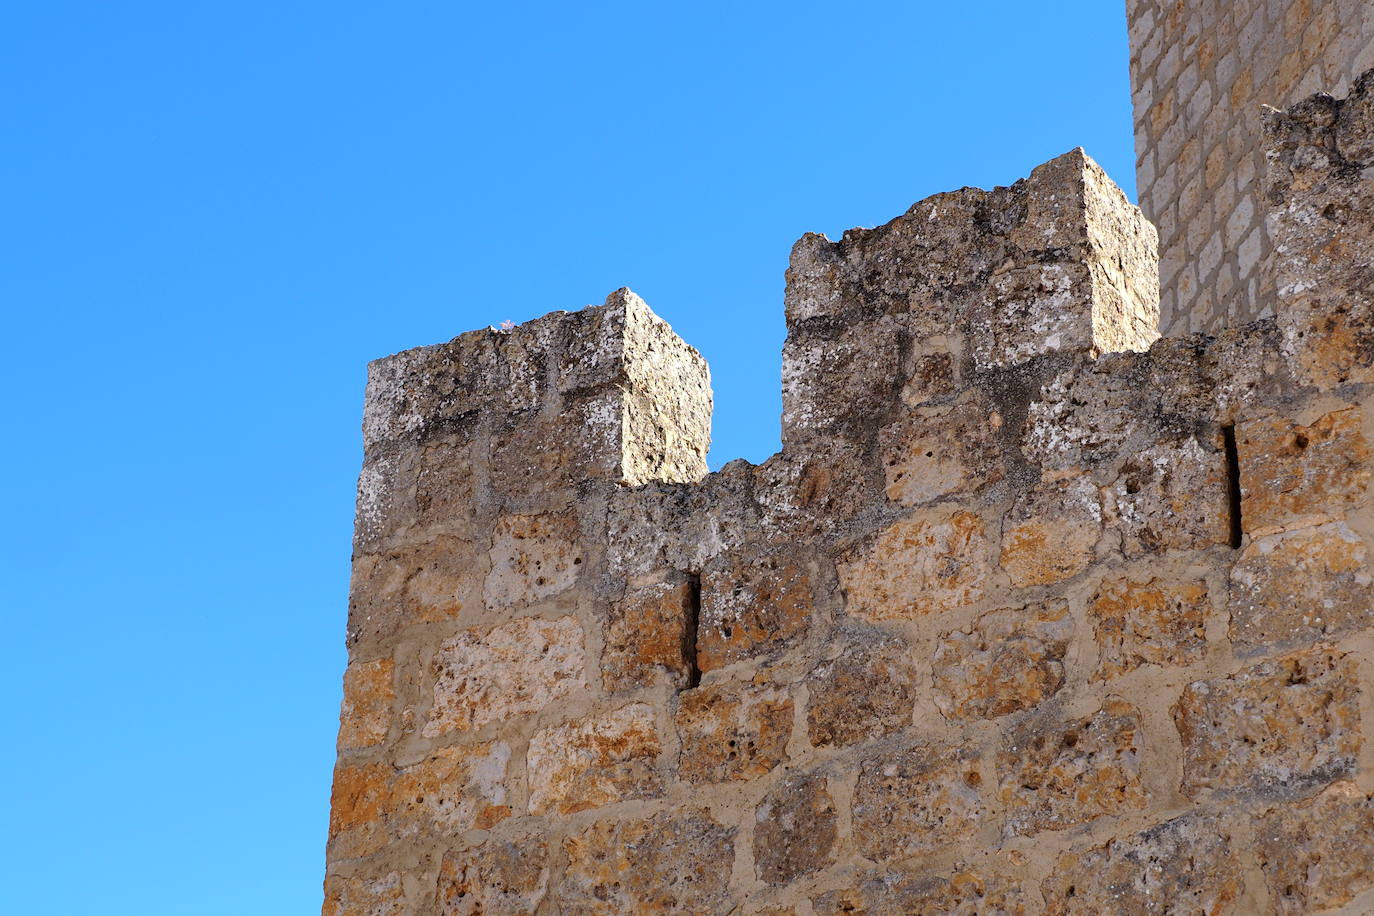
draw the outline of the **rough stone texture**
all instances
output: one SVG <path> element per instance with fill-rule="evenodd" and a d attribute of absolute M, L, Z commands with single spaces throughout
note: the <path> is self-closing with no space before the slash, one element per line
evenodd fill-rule
<path fill-rule="evenodd" d="M 1173 711 L 1183 748 L 1183 790 L 1192 797 L 1208 789 L 1229 790 L 1249 789 L 1278 794 L 1301 792 L 1352 773 L 1360 744 L 1360 715 L 1353 660 L 1339 653 L 1318 648 L 1266 661 L 1227 677 L 1188 684 Z"/>
<path fill-rule="evenodd" d="M 1256 830 L 1260 863 L 1277 913 L 1307 913 L 1341 906 L 1374 885 L 1374 802 L 1353 784 L 1341 781 L 1305 803 L 1275 807 L 1258 822 Z"/>
<path fill-rule="evenodd" d="M 685 686 L 692 676 L 695 659 L 692 648 L 696 639 L 694 606 L 698 598 L 696 585 L 685 576 L 676 575 L 666 580 L 627 590 L 626 594 L 614 603 L 608 620 L 605 644 L 601 658 L 602 681 L 606 689 L 612 691 L 649 686 L 661 678 L 679 687 Z"/>
<path fill-rule="evenodd" d="M 792 645 L 805 636 L 813 604 L 809 572 L 799 561 L 786 555 L 728 557 L 702 574 L 700 623 L 697 631 L 696 662 L 702 672 L 710 671 L 738 661 L 766 656 Z"/>
<path fill-rule="evenodd" d="M 491 567 L 484 584 L 484 599 L 489 607 L 530 604 L 568 589 L 575 583 L 582 561 L 577 545 L 576 522 L 568 515 L 514 515 L 501 518 L 497 523 L 489 556 Z"/>
<path fill-rule="evenodd" d="M 438 881 L 437 912 L 445 916 L 532 916 L 547 893 L 550 875 L 547 843 L 535 836 L 522 836 L 517 841 L 493 840 L 477 848 L 450 852 L 444 856 Z"/>
<path fill-rule="evenodd" d="M 1273 313 L 1272 284 L 1265 281 L 1264 266 L 1273 248 L 1264 227 L 1265 204 L 1262 105 L 1285 106 L 1321 89 L 1343 94 L 1361 72 L 1374 65 L 1374 17 L 1364 0 L 1245 0 L 1230 3 L 1131 1 L 1126 4 L 1130 26 L 1130 59 L 1140 204 L 1146 216 L 1158 227 L 1161 274 L 1161 330 L 1172 336 L 1235 325 Z"/>
<path fill-rule="evenodd" d="M 393 682 L 395 665 L 390 657 L 364 662 L 356 662 L 350 666 L 344 677 L 344 692 L 340 715 L 340 728 L 337 747 L 341 750 L 373 746 L 382 742 L 390 730 L 392 709 L 396 696 Z"/>
<path fill-rule="evenodd" d="M 1104 580 L 1088 604 L 1089 617 L 1093 620 L 1099 657 L 1094 680 L 1106 680 L 1134 670 L 1142 665 L 1184 666 L 1201 660 L 1206 652 L 1206 622 L 1208 614 L 1208 589 L 1205 581 L 1195 580 L 1175 583 L 1155 578 L 1143 579 L 1124 576 Z"/>
<path fill-rule="evenodd" d="M 898 872 L 877 871 L 865 874 L 852 887 L 826 893 L 815 898 L 813 906 L 816 916 L 841 916 L 858 913 L 868 916 L 901 916 L 947 914 L 951 916 L 1022 916 L 1027 912 L 1026 899 L 1017 882 L 998 876 L 984 877 L 974 870 L 962 870 L 947 877 Z"/>
<path fill-rule="evenodd" d="M 1058 601 L 1043 605 L 996 610 L 980 615 L 968 628 L 943 634 L 933 656 L 935 701 L 944 715 L 959 718 L 993 718 L 1031 707 L 1057 692 L 1065 681 L 1064 659 L 1074 628 L 1067 604 Z"/>
<path fill-rule="evenodd" d="M 853 818 L 856 844 L 862 855 L 874 860 L 898 860 L 932 851 L 973 832 L 987 812 L 981 787 L 983 780 L 976 754 L 970 749 L 919 744 L 908 748 L 881 753 L 863 760 L 854 793 Z"/>
<path fill-rule="evenodd" d="M 325 880 L 325 898 L 321 916 L 352 916 L 359 913 L 368 916 L 399 916 L 404 912 L 405 900 L 401 874 L 391 871 L 377 878 L 330 876 Z"/>
<path fill-rule="evenodd" d="M 995 410 L 976 402 L 929 413 L 914 413 L 883 429 L 879 438 L 887 484 L 886 493 L 889 499 L 906 506 L 914 506 L 948 494 L 971 492 L 996 483 L 1003 478 L 1000 436 L 1002 418 Z"/>
<path fill-rule="evenodd" d="M 530 787 L 529 810 L 533 815 L 554 812 L 565 815 L 626 799 L 653 797 L 662 793 L 662 778 L 657 761 L 662 748 L 656 729 L 654 708 L 646 704 L 632 704 L 603 715 L 537 732 L 531 739 L 527 755 Z"/>
<path fill-rule="evenodd" d="M 816 667 L 807 678 L 808 697 L 807 724 L 810 742 L 814 747 L 842 746 L 887 735 L 911 724 L 918 686 L 911 646 L 902 641 L 886 638 L 867 630 L 855 634 L 838 657 Z"/>
<path fill-rule="evenodd" d="M 848 613 L 859 618 L 873 620 L 913 619 L 926 614 L 958 608 L 981 600 L 991 573 L 990 548 L 983 520 L 969 511 L 938 509 L 912 515 L 880 531 L 866 549 L 858 550 L 839 564 L 840 583 L 846 595 Z"/>
<path fill-rule="evenodd" d="M 1206 450 L 1192 437 L 1177 443 L 1164 443 L 1128 456 L 1116 481 L 1104 491 L 1106 527 L 1121 534 L 1123 552 L 1130 557 L 1170 550 L 1202 549 L 1230 541 L 1230 523 L 1225 465 L 1220 442 Z"/>
<path fill-rule="evenodd" d="M 675 719 L 682 746 L 679 770 L 682 778 L 694 783 L 718 783 L 751 779 L 768 773 L 783 760 L 791 731 L 794 705 L 791 696 L 773 686 L 743 687 L 733 682 L 720 682 L 682 693 Z"/>
<path fill-rule="evenodd" d="M 1004 526 L 1000 563 L 1017 587 L 1049 584 L 1071 578 L 1086 569 L 1095 558 L 1095 546 L 1100 537 L 1102 517 L 1098 491 L 1087 479 L 1067 478 L 1043 483 L 1024 494 L 1009 516 Z"/>
<path fill-rule="evenodd" d="M 1342 518 L 1345 511 L 1363 502 L 1368 489 L 1370 456 L 1368 444 L 1361 431 L 1362 409 L 1352 408 L 1324 415 L 1307 426 L 1285 419 L 1266 418 L 1239 425 L 1235 431 L 1240 462 L 1244 530 L 1253 538 L 1284 530 L 1303 527 Z"/>
<path fill-rule="evenodd" d="M 786 884 L 823 868 L 832 861 L 837 829 L 837 813 L 824 776 L 815 775 L 790 776 L 762 801 L 755 813 L 754 856 L 758 879 L 772 885 Z"/>

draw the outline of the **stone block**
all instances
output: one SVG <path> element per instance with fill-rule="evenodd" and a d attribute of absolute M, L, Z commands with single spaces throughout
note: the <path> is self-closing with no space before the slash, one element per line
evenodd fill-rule
<path fill-rule="evenodd" d="M 875 870 L 861 874 L 850 887 L 825 893 L 813 898 L 813 908 L 817 916 L 847 916 L 852 913 L 867 916 L 937 916 L 1023 916 L 1028 912 L 1026 898 L 1018 881 L 968 868 L 962 868 L 947 876 L 893 871 Z"/>
<path fill-rule="evenodd" d="M 1000 436 L 1002 417 L 993 409 L 980 403 L 964 403 L 938 412 L 909 414 L 879 432 L 879 447 L 886 480 L 886 492 L 889 499 L 905 506 L 915 506 L 946 495 L 974 493 L 1001 480 L 1004 474 Z"/>
<path fill-rule="evenodd" d="M 1074 477 L 1047 481 L 1037 485 L 1020 497 L 1004 523 L 1000 563 L 1016 587 L 1050 584 L 1072 578 L 1087 568 L 1094 561 L 1096 544 L 1102 533 L 1102 513 L 1097 489 L 1086 478 Z"/>
<path fill-rule="evenodd" d="M 759 880 L 771 885 L 784 885 L 824 868 L 834 860 L 834 848 L 837 832 L 837 813 L 824 776 L 814 774 L 789 776 L 761 801 L 755 813 L 754 844 L 755 871 Z"/>
<path fill-rule="evenodd" d="M 376 554 L 361 554 L 353 562 L 348 631 L 350 644 L 384 642 L 411 625 L 455 620 L 467 606 L 479 600 L 480 579 L 473 575 L 475 555 L 471 542 L 448 536 L 438 536 L 424 543 L 402 546 Z"/>
<path fill-rule="evenodd" d="M 1238 903 L 1245 889 L 1244 868 L 1230 826 L 1213 818 L 1185 816 L 1085 851 L 1068 852 L 1059 857 L 1051 874 L 1040 884 L 1048 916 L 1150 916 L 1154 914 L 1195 913 L 1219 916 L 1242 913 Z"/>
<path fill-rule="evenodd" d="M 1308 645 L 1323 639 L 1336 639 L 1374 624 L 1374 577 L 1370 573 L 1367 545 L 1342 522 L 1263 537 L 1249 543 L 1232 569 L 1229 592 L 1230 634 L 1234 647 L 1243 654 Z"/>
<path fill-rule="evenodd" d="M 1123 701 L 1107 700 L 1096 714 L 1081 719 L 1065 720 L 1049 709 L 1016 723 L 1005 734 L 995 761 L 1000 795 L 1005 810 L 1004 833 L 1007 837 L 1071 828 L 1104 816 L 1117 815 L 1146 806 L 1149 797 L 1140 773 L 1142 735 L 1139 710 Z"/>
<path fill-rule="evenodd" d="M 352 663 L 345 673 L 337 746 L 340 751 L 374 746 L 381 743 L 388 735 L 392 719 L 392 707 L 395 699 L 394 674 L 394 660 L 388 656 L 370 661 Z"/>
<path fill-rule="evenodd" d="M 583 563 L 576 520 L 571 514 L 541 514 L 537 515 L 507 515 L 497 521 L 489 554 L 491 566 L 484 583 L 483 596 L 488 607 L 523 606 L 568 590 L 576 581 Z"/>
<path fill-rule="evenodd" d="M 1043 604 L 986 611 L 965 628 L 941 634 L 933 656 L 934 701 L 945 716 L 958 719 L 993 718 L 1034 706 L 1057 692 L 1064 683 L 1064 658 L 1075 628 L 1066 603 L 1058 600 Z"/>
<path fill-rule="evenodd" d="M 1236 426 L 1236 443 L 1241 474 L 1242 517 L 1246 533 L 1255 538 L 1283 530 L 1309 526 L 1341 518 L 1344 512 L 1365 500 L 1370 480 L 1370 450 L 1361 429 L 1362 408 L 1354 407 L 1326 414 L 1308 426 L 1283 418 L 1265 418 Z"/>
<path fill-rule="evenodd" d="M 793 700 L 784 690 L 767 685 L 753 686 L 727 681 L 687 690 L 680 694 L 675 720 L 681 743 L 679 774 L 689 782 L 699 784 L 747 780 L 766 774 L 783 761 L 792 726 Z"/>
<path fill-rule="evenodd" d="M 641 702 L 567 724 L 541 729 L 531 737 L 527 757 L 530 791 L 528 808 L 531 814 L 555 813 L 565 815 L 623 800 L 658 797 L 663 792 L 663 778 L 658 761 L 663 748 L 656 728 L 654 708 Z"/>
<path fill-rule="evenodd" d="M 728 555 L 701 572 L 700 616 L 697 633 L 697 664 L 703 673 L 741 661 L 768 657 L 796 644 L 807 635 L 811 618 L 813 597 L 810 572 L 801 560 L 785 554 Z"/>
<path fill-rule="evenodd" d="M 1194 438 L 1154 446 L 1130 455 L 1123 463 L 1117 480 L 1103 490 L 1104 516 L 1108 529 L 1120 533 L 1123 553 L 1128 557 L 1169 550 L 1195 550 L 1230 542 L 1229 500 L 1224 457 L 1219 436 L 1212 449 L 1204 449 Z"/>
<path fill-rule="evenodd" d="M 550 876 L 547 843 L 537 836 L 522 836 L 515 840 L 493 839 L 474 848 L 449 851 L 444 855 L 438 881 L 436 904 L 439 916 L 533 916 L 547 893 Z"/>
<path fill-rule="evenodd" d="M 1260 864 L 1276 914 L 1302 914 L 1338 908 L 1374 886 L 1374 802 L 1352 783 L 1340 781 L 1313 798 L 1300 803 L 1275 807 L 1256 822 L 1256 842 Z"/>
<path fill-rule="evenodd" d="M 695 638 L 697 587 L 686 575 L 676 574 L 661 581 L 627 589 L 622 597 L 613 603 L 609 611 L 601 660 L 602 683 L 606 690 L 612 691 L 646 687 L 662 680 L 679 688 L 687 685 L 696 661 L 690 646 Z"/>
<path fill-rule="evenodd" d="M 1224 677 L 1188 684 L 1172 711 L 1183 749 L 1183 792 L 1193 798 L 1208 790 L 1234 791 L 1248 790 L 1283 796 L 1301 794 L 1354 772 L 1360 741 L 1360 718 L 1354 661 L 1346 656 L 1326 649 L 1313 649 L 1266 661 Z"/>
<path fill-rule="evenodd" d="M 847 600 L 847 613 L 853 617 L 874 621 L 911 619 L 976 603 L 984 596 L 991 573 L 990 547 L 983 520 L 973 513 L 958 509 L 938 508 L 915 513 L 884 528 L 869 543 L 849 552 L 838 564 L 839 579 Z"/>
<path fill-rule="evenodd" d="M 880 752 L 863 759 L 853 798 L 853 830 L 856 843 L 863 856 L 876 861 L 900 860 L 929 853 L 974 834 L 987 812 L 981 793 L 982 778 L 977 752 L 970 747 L 952 747 L 921 743 L 904 749 Z"/>
<path fill-rule="evenodd" d="M 383 764 L 354 765 L 341 762 L 335 765 L 331 797 L 328 851 L 330 862 L 369 855 L 384 847 L 388 840 L 383 818 L 388 811 L 390 782 L 393 768 Z"/>
<path fill-rule="evenodd" d="M 911 646 L 902 640 L 886 638 L 872 631 L 855 634 L 838 656 L 817 666 L 806 679 L 809 698 L 807 717 L 809 740 L 814 747 L 844 746 L 890 734 L 910 725 L 919 689 Z"/>
<path fill-rule="evenodd" d="M 388 871 L 376 877 L 331 875 L 325 878 L 324 889 L 325 897 L 321 916 L 353 916 L 360 913 L 369 916 L 402 916 L 405 906 L 404 888 L 401 876 L 397 871 Z"/>
<path fill-rule="evenodd" d="M 1180 582 L 1124 575 L 1103 580 L 1088 604 L 1088 614 L 1094 625 L 1099 654 L 1094 680 L 1104 681 L 1136 669 L 1142 665 L 1183 666 L 1202 660 L 1207 650 L 1206 623 L 1209 608 L 1207 584 L 1201 580 L 1185 580 Z"/>
<path fill-rule="evenodd" d="M 442 644 L 431 663 L 435 681 L 432 707 L 423 734 L 430 738 L 454 731 L 467 731 L 535 712 L 586 687 L 584 635 L 581 626 L 573 616 L 554 619 L 520 618 L 485 632 L 479 629 L 464 630 Z"/>
<path fill-rule="evenodd" d="M 562 916 L 619 916 L 623 914 L 676 913 L 724 916 L 736 909 L 728 889 L 734 858 L 734 829 L 720 825 L 705 810 L 665 811 L 651 817 L 598 822 L 562 842 L 567 868 L 557 896 Z"/>

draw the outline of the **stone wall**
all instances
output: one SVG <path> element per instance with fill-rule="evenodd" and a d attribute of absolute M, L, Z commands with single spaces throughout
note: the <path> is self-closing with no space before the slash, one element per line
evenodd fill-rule
<path fill-rule="evenodd" d="M 1162 331 L 1171 335 L 1238 325 L 1274 313 L 1271 283 L 1262 267 L 1272 250 L 1264 228 L 1261 112 L 1264 105 L 1285 106 L 1321 89 L 1344 95 L 1354 76 L 1374 65 L 1374 3 L 1356 0 L 1127 0 L 1140 205 L 1160 231 Z"/>
<path fill-rule="evenodd" d="M 345 682 L 325 881 L 324 914 L 1067 914 L 1374 912 L 1374 589 L 1367 396 L 1374 382 L 1374 77 L 1349 102 L 1311 101 L 1267 121 L 1278 317 L 1214 335 L 1158 339 L 1154 229 L 1081 150 L 1057 158 L 1012 187 L 935 195 L 880 228 L 800 239 L 787 274 L 783 450 L 764 463 L 703 472 L 710 399 L 704 362 L 626 290 L 601 307 L 469 335 L 373 363 L 369 382 Z"/>

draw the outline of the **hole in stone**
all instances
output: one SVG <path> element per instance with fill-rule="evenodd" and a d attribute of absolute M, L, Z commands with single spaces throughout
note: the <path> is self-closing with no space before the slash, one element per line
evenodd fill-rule
<path fill-rule="evenodd" d="M 1223 427 L 1222 431 L 1226 468 L 1229 534 L 1229 546 L 1233 549 L 1240 549 L 1243 539 L 1242 498 L 1238 452 L 1234 424 Z"/>
<path fill-rule="evenodd" d="M 701 586 L 699 573 L 688 573 L 685 615 L 683 634 L 682 656 L 686 672 L 686 688 L 690 689 L 700 685 L 701 673 L 698 662 L 698 634 L 700 623 Z"/>

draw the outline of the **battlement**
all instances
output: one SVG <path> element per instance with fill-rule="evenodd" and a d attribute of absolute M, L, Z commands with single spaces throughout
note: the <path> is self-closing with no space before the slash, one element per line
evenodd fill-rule
<path fill-rule="evenodd" d="M 1369 78 L 1345 102 L 1317 99 L 1270 117 L 1269 215 L 1282 308 L 1277 317 L 1215 334 L 1160 339 L 1155 230 L 1081 150 L 1056 158 L 1011 187 L 936 194 L 882 227 L 800 239 L 787 269 L 783 450 L 758 466 L 740 460 L 705 474 L 711 400 L 706 363 L 627 289 L 602 305 L 398 354 L 370 366 L 345 682 L 331 818 L 325 913 L 999 913 L 1156 912 L 1165 900 L 1207 913 L 1289 912 L 1374 904 L 1374 744 L 1365 739 L 1374 687 L 1374 514 L 1368 502 L 1371 424 L 1362 407 L 1373 380 Z"/>

